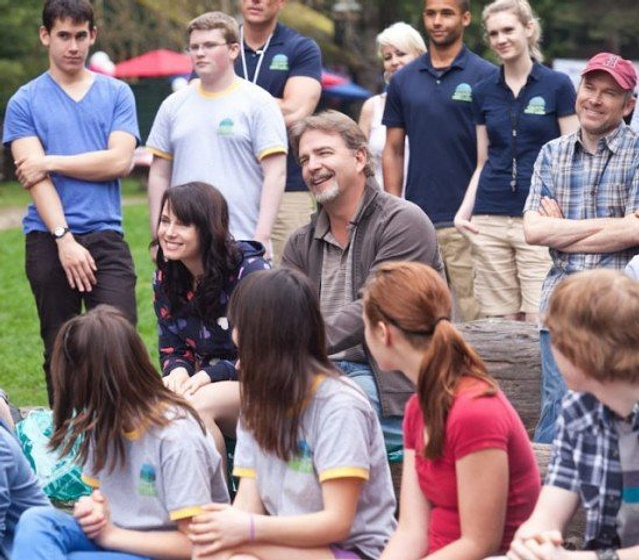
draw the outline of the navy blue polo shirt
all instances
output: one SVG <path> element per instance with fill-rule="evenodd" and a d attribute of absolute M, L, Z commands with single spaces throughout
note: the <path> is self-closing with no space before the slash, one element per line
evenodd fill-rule
<path fill-rule="evenodd" d="M 410 154 L 405 196 L 424 210 L 437 227 L 451 226 L 476 165 L 476 133 L 472 115 L 472 99 L 475 86 L 482 80 L 498 72 L 495 66 L 477 55 L 464 46 L 449 68 L 443 71 L 433 68 L 428 52 L 396 73 L 389 84 L 383 122 L 386 126 L 403 128 L 409 138 Z"/>
<path fill-rule="evenodd" d="M 542 146 L 549 141 L 560 136 L 558 119 L 575 113 L 576 94 L 573 84 L 566 74 L 552 70 L 535 62 L 525 84 L 516 99 L 504 79 L 503 70 L 495 77 L 483 81 L 476 87 L 473 104 L 475 123 L 486 126 L 489 140 L 488 157 L 480 176 L 473 214 L 521 216 L 528 193 L 534 164 Z"/>
<path fill-rule="evenodd" d="M 322 69 L 321 52 L 315 41 L 278 22 L 268 47 L 264 53 L 257 78 L 255 83 L 277 98 L 282 98 L 286 82 L 289 78 L 299 76 L 315 78 L 320 83 Z M 306 191 L 307 187 L 303 181 L 300 168 L 296 161 L 293 151 L 289 145 L 289 152 L 287 158 L 287 172 L 286 191 Z M 244 75 L 241 55 L 235 60 L 235 70 L 236 74 L 253 82 L 262 51 L 254 51 L 245 44 L 243 46 L 248 76 Z"/>

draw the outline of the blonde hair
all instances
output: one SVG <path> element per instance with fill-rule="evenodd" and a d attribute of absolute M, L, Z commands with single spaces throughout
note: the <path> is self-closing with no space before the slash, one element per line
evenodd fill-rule
<path fill-rule="evenodd" d="M 539 20 L 527 0 L 497 0 L 484 7 L 482 14 L 482 20 L 485 33 L 487 21 L 489 17 L 497 13 L 506 11 L 513 13 L 524 27 L 531 25 L 533 30 L 532 34 L 528 40 L 528 45 L 531 56 L 538 62 L 543 62 L 544 57 L 540 47 L 542 32 Z"/>
<path fill-rule="evenodd" d="M 405 52 L 415 54 L 416 57 L 425 53 L 427 49 L 423 38 L 419 32 L 407 23 L 401 22 L 396 22 L 385 29 L 376 36 L 377 53 L 380 58 L 382 57 L 382 48 L 388 46 L 393 47 Z"/>
<path fill-rule="evenodd" d="M 190 21 L 187 27 L 187 37 L 190 37 L 191 33 L 196 30 L 201 31 L 206 31 L 218 29 L 228 44 L 239 43 L 239 26 L 236 20 L 230 16 L 222 12 L 216 11 L 204 13 Z"/>
<path fill-rule="evenodd" d="M 586 375 L 600 381 L 616 381 L 639 382 L 639 283 L 618 271 L 600 269 L 572 275 L 560 283 L 555 290 L 551 299 L 546 324 L 552 336 L 552 344 L 572 363 Z"/>

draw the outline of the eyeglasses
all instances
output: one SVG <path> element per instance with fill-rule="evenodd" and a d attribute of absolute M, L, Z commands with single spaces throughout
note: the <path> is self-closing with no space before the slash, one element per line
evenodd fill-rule
<path fill-rule="evenodd" d="M 191 44 L 184 49 L 187 54 L 197 54 L 201 49 L 205 52 L 209 52 L 213 50 L 218 47 L 230 44 L 226 42 L 222 43 L 210 42 L 206 42 L 201 44 Z"/>

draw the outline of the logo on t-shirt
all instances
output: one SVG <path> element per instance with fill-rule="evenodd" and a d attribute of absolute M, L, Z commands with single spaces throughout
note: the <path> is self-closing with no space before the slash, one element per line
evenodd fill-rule
<path fill-rule="evenodd" d="M 288 468 L 293 471 L 308 474 L 313 472 L 312 450 L 306 441 L 303 440 L 298 442 L 300 452 L 289 461 Z"/>
<path fill-rule="evenodd" d="M 466 83 L 462 83 L 457 86 L 452 96 L 452 99 L 457 101 L 472 102 L 472 89 L 470 85 Z"/>
<path fill-rule="evenodd" d="M 229 136 L 233 135 L 234 131 L 234 124 L 233 120 L 229 118 L 224 118 L 220 123 L 218 129 L 218 136 Z"/>
<path fill-rule="evenodd" d="M 154 466 L 146 463 L 141 466 L 140 473 L 139 494 L 143 496 L 152 497 L 157 497 L 156 480 L 156 474 Z"/>
<path fill-rule="evenodd" d="M 289 64 L 288 57 L 284 54 L 278 54 L 273 57 L 269 70 L 284 71 L 289 71 Z"/>
<path fill-rule="evenodd" d="M 524 113 L 528 114 L 541 115 L 546 115 L 546 103 L 543 97 L 538 96 L 530 99 L 527 107 L 525 108 Z"/>

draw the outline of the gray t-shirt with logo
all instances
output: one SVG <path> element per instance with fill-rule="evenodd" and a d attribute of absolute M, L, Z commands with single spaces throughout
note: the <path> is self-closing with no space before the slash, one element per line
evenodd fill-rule
<path fill-rule="evenodd" d="M 240 425 L 238 429 L 234 474 L 240 477 L 255 478 L 259 494 L 266 511 L 271 515 L 287 516 L 313 513 L 323 509 L 322 482 L 333 479 L 353 477 L 363 480 L 355 517 L 349 536 L 342 543 L 331 543 L 347 549 L 356 549 L 370 558 L 378 558 L 396 526 L 394 517 L 395 499 L 381 430 L 377 417 L 365 395 L 348 379 L 318 376 L 313 388 L 314 392 L 301 418 L 299 433 L 300 454 L 287 463 L 270 453 L 263 452 L 251 434 Z"/>
<path fill-rule="evenodd" d="M 92 487 L 98 487 L 109 500 L 112 522 L 119 527 L 135 530 L 169 530 L 177 528 L 177 521 L 197 514 L 201 506 L 210 502 L 229 503 L 229 498 L 220 456 L 210 435 L 204 434 L 192 415 L 177 418 L 175 412 L 166 412 L 172 416 L 171 422 L 163 428 L 152 427 L 125 434 L 126 465 L 118 466 L 109 474 L 109 463 L 100 472 L 94 472 L 90 451 L 89 458 L 83 469 L 83 480 Z"/>

